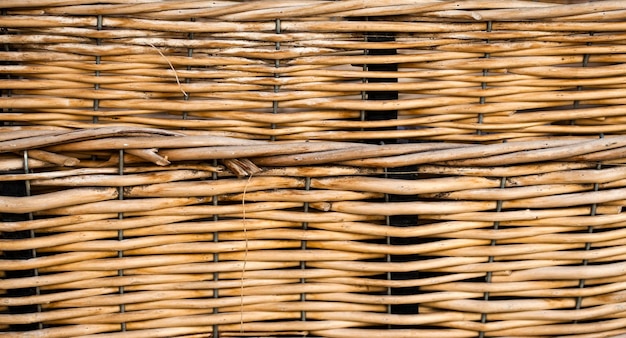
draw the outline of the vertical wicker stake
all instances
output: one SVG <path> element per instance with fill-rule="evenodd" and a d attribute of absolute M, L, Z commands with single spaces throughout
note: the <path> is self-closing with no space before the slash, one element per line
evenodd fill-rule
<path fill-rule="evenodd" d="M 488 283 L 492 283 L 492 275 L 491 271 L 486 273 L 485 281 Z M 481 324 L 486 324 L 488 319 L 486 314 L 482 312 L 480 320 Z M 488 33 L 492 31 L 492 21 L 487 21 L 485 31 Z M 484 117 L 482 111 L 478 115 L 477 121 L 478 125 L 482 124 Z M 479 99 L 479 104 L 483 105 L 487 102 L 485 96 L 481 96 Z M 488 301 L 490 296 L 489 292 L 484 292 L 483 297 L 484 301 Z M 482 76 L 485 77 L 489 75 L 489 69 L 482 69 Z M 497 212 L 500 212 L 502 207 L 502 201 L 497 201 Z M 484 80 L 481 84 L 481 89 L 486 90 L 488 84 Z M 499 228 L 499 223 L 494 221 L 493 229 L 496 230 Z M 501 178 L 501 188 L 504 188 L 505 177 Z M 486 332 L 480 331 L 479 334 L 479 338 L 483 338 Z M 494 246 L 497 244 L 496 240 L 491 240 L 490 246 Z M 484 53 L 484 58 L 486 59 L 490 58 L 490 53 Z M 477 131 L 477 135 L 482 135 L 483 131 L 479 128 Z M 494 261 L 493 255 L 488 257 L 490 263 Z M 485 43 L 489 43 L 489 39 L 485 39 Z"/>
<path fill-rule="evenodd" d="M 582 67 L 587 67 L 589 63 L 590 54 L 584 54 L 582 57 Z M 576 297 L 575 309 L 580 310 L 582 306 L 583 297 L 581 296 Z M 593 203 L 590 208 L 590 216 L 595 216 L 597 212 L 597 204 Z M 586 279 L 580 279 L 579 282 L 578 287 L 582 289 L 586 286 Z M 591 251 L 592 243 L 586 241 L 584 249 L 586 251 Z M 576 100 L 573 104 L 574 109 L 579 108 L 580 104 L 580 100 Z M 594 232 L 594 226 L 589 226 L 586 231 L 590 234 Z M 593 190 L 598 192 L 599 188 L 599 184 L 594 182 Z M 585 258 L 581 263 L 582 266 L 587 266 L 589 262 Z M 597 170 L 601 170 L 603 165 L 599 162 L 596 167 Z M 576 90 L 580 91 L 583 90 L 583 86 L 577 86 Z M 604 139 L 604 135 L 600 133 L 599 137 Z M 575 122 L 573 119 L 570 123 L 574 126 Z M 594 33 L 590 31 L 590 36 L 594 36 Z M 591 46 L 591 42 L 587 42 L 587 46 Z M 576 319 L 574 322 L 575 323 L 579 322 Z"/>
<path fill-rule="evenodd" d="M 187 51 L 187 57 L 192 58 L 194 54 L 194 49 L 192 48 L 188 48 Z M 187 36 L 189 40 L 194 40 L 195 36 L 194 32 L 189 32 Z M 188 118 L 188 111 L 183 111 L 182 114 L 182 119 L 185 120 Z M 185 92 L 183 99 L 185 101 L 189 101 L 190 97 L 189 93 Z M 186 68 L 188 72 L 192 70 L 192 66 L 188 64 Z M 190 78 L 185 78 L 185 83 L 188 84 L 192 81 L 191 80 Z M 196 21 L 195 17 L 190 19 L 191 23 Z M 185 129 L 184 127 L 181 129 Z"/>
<path fill-rule="evenodd" d="M 503 205 L 503 200 L 498 200 L 496 206 L 496 212 L 501 212 Z M 486 283 L 492 283 L 492 272 L 488 271 L 485 278 Z M 481 313 L 481 323 L 485 324 L 489 321 L 486 313 Z M 506 182 L 506 177 L 500 177 L 500 189 L 504 189 Z M 492 229 L 497 231 L 500 227 L 500 222 L 494 221 Z M 490 297 L 490 293 L 488 291 L 483 293 L 483 300 L 488 301 Z M 495 260 L 495 256 L 488 256 L 488 263 L 493 263 Z M 495 247 L 497 244 L 497 240 L 493 239 L 490 242 L 490 246 Z M 485 337 L 485 332 L 480 330 L 479 337 Z"/>
<path fill-rule="evenodd" d="M 213 337 L 219 337 L 220 335 L 219 324 L 212 324 L 212 333 Z M 213 243 L 217 244 L 220 240 L 219 231 L 215 230 L 212 234 L 213 234 Z M 212 206 L 217 207 L 220 199 L 220 195 L 216 195 L 212 197 Z M 212 298 L 218 300 L 220 297 L 218 288 L 214 288 Z M 216 271 L 213 274 L 213 279 L 216 283 L 220 281 L 220 273 Z M 211 178 L 212 182 L 219 180 L 217 172 L 213 172 Z M 219 222 L 219 214 L 212 214 L 212 222 Z M 215 254 L 213 256 L 213 263 L 219 263 L 219 255 Z M 213 311 L 213 315 L 219 314 L 219 307 L 214 307 Z M 213 160 L 213 165 L 217 167 L 218 165 L 217 160 Z"/>
<path fill-rule="evenodd" d="M 119 152 L 118 173 L 120 176 L 124 175 L 124 150 L 120 148 Z M 124 187 L 118 187 L 118 196 L 119 200 L 124 200 Z M 118 232 L 118 236 L 117 241 L 124 241 L 124 232 L 121 228 Z M 126 313 L 126 308 L 124 303 L 121 303 L 119 306 L 120 313 Z M 125 293 L 125 289 L 123 285 L 119 287 L 119 294 L 122 295 Z M 126 331 L 126 322 L 121 322 L 121 331 L 124 332 Z M 123 251 L 118 251 L 117 257 L 121 259 L 125 256 Z M 124 213 L 119 211 L 118 216 L 119 221 L 124 219 Z M 124 275 L 124 270 L 118 270 L 118 276 L 123 277 Z"/>
<path fill-rule="evenodd" d="M 582 306 L 583 298 L 582 296 L 577 296 L 575 304 L 575 310 L 580 310 Z M 590 211 L 589 216 L 596 216 L 597 212 L 597 204 L 593 203 L 590 207 Z M 582 289 L 586 287 L 586 279 L 579 279 L 578 287 Z M 592 247 L 592 243 L 586 241 L 584 248 L 585 251 L 590 251 Z M 594 231 L 594 226 L 592 225 L 587 227 L 587 233 L 592 234 Z M 582 266 L 586 266 L 590 263 L 588 259 L 583 259 L 581 263 Z M 594 182 L 593 191 L 599 191 L 599 184 Z M 596 167 L 597 170 L 601 170 L 603 165 L 599 162 Z M 575 320 L 573 322 L 577 324 L 578 320 Z M 603 136 L 601 133 L 600 137 L 603 138 Z"/>

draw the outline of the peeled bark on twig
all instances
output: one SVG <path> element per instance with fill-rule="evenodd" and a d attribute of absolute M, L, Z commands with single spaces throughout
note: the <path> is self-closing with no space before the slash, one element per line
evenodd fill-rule
<path fill-rule="evenodd" d="M 124 151 L 127 153 L 149 161 L 156 164 L 160 166 L 166 166 L 170 164 L 167 158 L 162 156 L 157 153 L 157 149 L 152 148 L 150 149 L 128 149 Z"/>
<path fill-rule="evenodd" d="M 27 151 L 27 156 L 36 159 L 46 162 L 62 166 L 68 166 L 70 167 L 75 166 L 81 161 L 77 158 L 63 155 L 41 150 L 32 149 Z"/>
<path fill-rule="evenodd" d="M 221 162 L 234 174 L 238 177 L 245 177 L 254 175 L 262 171 L 259 167 L 256 166 L 253 162 L 248 159 L 244 158 L 245 159 L 225 159 Z"/>

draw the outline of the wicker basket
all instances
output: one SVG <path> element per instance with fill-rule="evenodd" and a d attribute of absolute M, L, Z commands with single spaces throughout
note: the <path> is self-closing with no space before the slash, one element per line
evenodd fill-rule
<path fill-rule="evenodd" d="M 0 337 L 254 337 L 273 336 L 342 337 L 614 337 L 626 335 L 626 202 L 626 5 L 623 1 L 455 1 L 433 0 L 344 1 L 66 0 L 1 0 L 0 100 Z"/>

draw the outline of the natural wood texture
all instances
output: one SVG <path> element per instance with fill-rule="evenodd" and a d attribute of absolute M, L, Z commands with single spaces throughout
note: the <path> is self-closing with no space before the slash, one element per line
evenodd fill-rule
<path fill-rule="evenodd" d="M 581 1 L 567 5 L 552 1 L 504 1 L 496 7 L 484 1 L 394 1 L 372 4 L 359 1 L 292 1 L 285 3 L 263 0 L 248 4 L 235 1 L 216 3 L 174 1 L 166 4 L 139 1 L 129 5 L 120 3 L 8 1 L 1 5 L 8 13 L 0 18 L 0 25 L 9 31 L 0 41 L 10 47 L 0 54 L 7 63 L 0 67 L 0 73 L 12 75 L 0 81 L 0 88 L 11 90 L 11 97 L 0 97 L 0 108 L 12 110 L 3 114 L 3 120 L 52 127 L 90 128 L 96 118 L 98 125 L 193 129 L 247 134 L 252 138 L 353 140 L 401 138 L 467 141 L 490 141 L 551 135 L 581 135 L 623 133 L 623 126 L 613 121 L 622 119 L 624 101 L 622 46 L 624 9 L 620 1 Z M 399 119 L 379 121 L 358 121 L 362 110 L 398 110 Z M 362 101 L 361 93 L 371 91 L 399 91 L 399 100 Z M 363 70 L 362 64 L 395 64 L 400 72 Z M 394 41 L 364 41 L 363 36 L 394 33 Z M 392 55 L 363 54 L 367 50 L 396 50 Z M 377 17 L 366 24 L 357 20 L 338 20 L 337 18 Z M 397 78 L 399 82 L 362 80 Z M 389 126 L 396 130 L 360 130 Z"/>
<path fill-rule="evenodd" d="M 75 169 L 51 166 L 26 174 L 4 174 L 4 183 L 29 179 L 32 197 L 1 197 L 7 212 L 33 212 L 34 220 L 1 222 L 3 232 L 33 230 L 38 237 L 0 240 L 2 251 L 35 250 L 42 256 L 25 260 L 0 260 L 2 271 L 37 269 L 39 276 L 5 279 L 0 285 L 4 290 L 31 285 L 46 290 L 46 294 L 3 298 L 7 306 L 41 304 L 45 315 L 5 313 L 0 320 L 9 325 L 45 322 L 67 334 L 80 325 L 136 324 L 136 335 L 152 332 L 192 332 L 167 318 L 195 318 L 208 333 L 214 329 L 213 308 L 225 315 L 220 330 L 239 328 L 242 313 L 245 331 L 259 335 L 309 328 L 324 336 L 383 323 L 440 326 L 443 332 L 523 332 L 546 326 L 557 332 L 573 320 L 594 320 L 616 333 L 624 284 L 621 259 L 626 258 L 623 207 L 624 171 L 621 166 L 570 160 L 573 154 L 605 154 L 607 162 L 619 159 L 622 153 L 609 151 L 623 142 L 623 136 L 607 136 L 604 140 L 552 139 L 488 145 L 427 142 L 393 146 L 314 141 L 304 154 L 301 142 L 256 141 L 245 146 L 235 145 L 238 139 L 221 136 L 212 147 L 213 135 L 190 135 L 178 130 L 174 139 L 187 147 L 162 143 L 170 152 L 229 148 L 229 158 L 244 158 L 258 151 L 263 157 L 250 157 L 250 163 L 261 162 L 260 171 L 247 178 L 220 168 L 198 166 L 185 157 L 162 167 L 150 166 L 151 158 L 137 164 L 120 162 L 118 145 L 159 142 L 164 136 L 107 135 L 93 141 L 67 139 L 37 146 L 42 149 L 55 149 L 57 155 L 92 153 L 101 159 L 100 168 L 81 168 L 85 161 L 74 163 Z M 298 159 L 301 154 L 317 159 L 307 167 L 285 167 L 281 159 L 274 167 L 265 148 L 281 144 L 280 157 Z M 394 179 L 383 175 L 391 150 L 397 166 L 414 163 L 416 159 L 427 164 Z M 350 154 L 351 162 L 368 164 L 378 168 L 333 165 L 336 156 L 326 156 L 328 147 Z M 422 220 L 402 227 L 385 225 L 385 216 L 407 215 Z M 399 280 L 372 278 L 377 275 L 407 273 L 415 271 L 434 275 Z M 386 306 L 418 305 L 418 314 L 386 314 Z M 420 287 L 420 294 L 384 296 L 387 289 Z M 388 261 L 383 258 L 418 254 L 424 258 L 406 262 Z M 421 239 L 422 243 L 385 244 L 387 239 Z M 499 165 L 484 165 L 487 153 L 501 156 Z M 413 198 L 402 202 L 384 201 L 385 194 Z M 478 301 L 487 293 L 512 301 Z M 248 322 L 244 319 L 260 311 L 273 314 Z M 450 166 L 452 157 L 457 162 L 475 161 L 475 166 Z M 426 329 L 409 329 L 408 336 L 428 333 Z M 86 142 L 99 142 L 95 150 L 81 147 Z M 579 310 L 558 310 L 574 307 L 578 299 L 584 300 Z M 302 312 L 313 324 L 296 320 Z M 60 139 L 73 132 L 56 132 Z M 265 321 L 274 318 L 284 327 Z M 480 322 L 483 312 L 491 321 Z M 206 220 L 214 214 L 223 219 Z M 592 330 L 574 325 L 571 329 Z"/>
<path fill-rule="evenodd" d="M 0 291 L 0 337 L 264 337 L 287 336 L 352 338 L 363 337 L 617 337 L 626 334 L 626 315 L 626 196 L 626 5 L 621 0 L 476 0 L 294 1 L 0 0 Z"/>

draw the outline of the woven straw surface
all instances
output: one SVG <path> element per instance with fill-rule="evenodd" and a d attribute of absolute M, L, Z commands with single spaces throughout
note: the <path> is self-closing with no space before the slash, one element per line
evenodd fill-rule
<path fill-rule="evenodd" d="M 3 0 L 0 5 L 0 191 L 0 337 L 227 337 L 298 336 L 352 338 L 363 337 L 613 337 L 626 334 L 626 216 L 621 210 L 626 203 L 626 4 L 622 1 L 493 1 L 471 0 L 304 1 Z"/>

